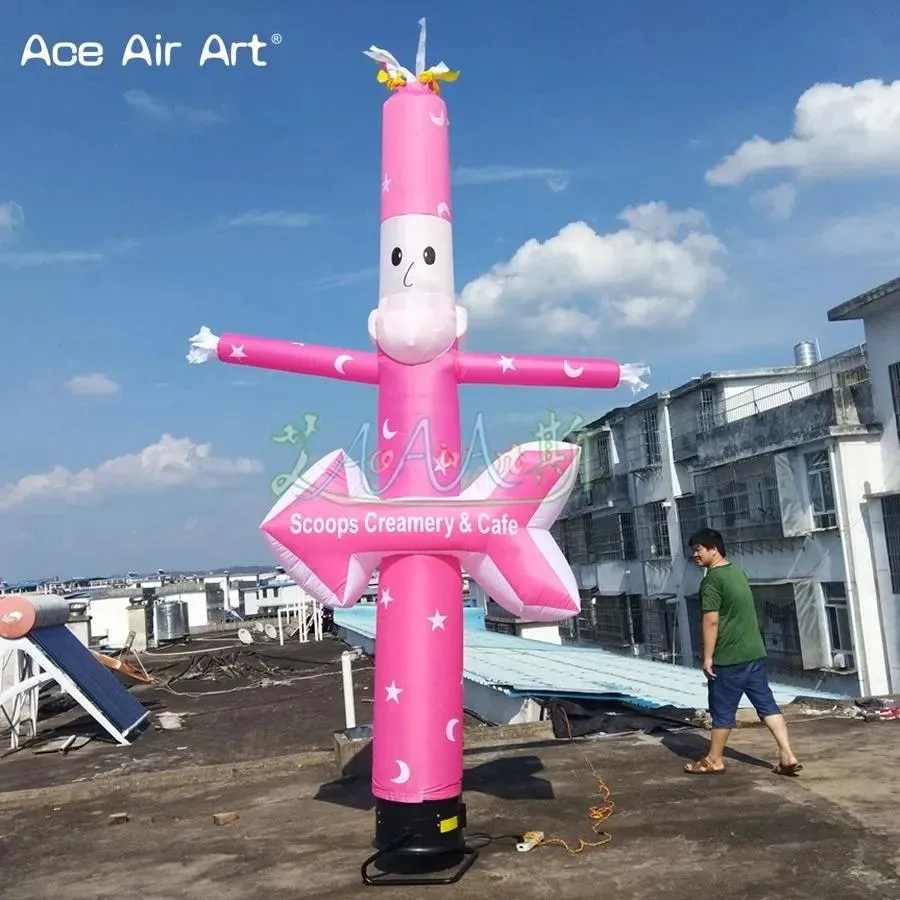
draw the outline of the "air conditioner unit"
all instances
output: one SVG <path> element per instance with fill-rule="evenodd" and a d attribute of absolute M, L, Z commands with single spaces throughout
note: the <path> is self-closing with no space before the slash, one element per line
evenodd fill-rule
<path fill-rule="evenodd" d="M 853 654 L 845 651 L 836 651 L 832 653 L 832 666 L 836 669 L 851 669 L 854 665 Z"/>

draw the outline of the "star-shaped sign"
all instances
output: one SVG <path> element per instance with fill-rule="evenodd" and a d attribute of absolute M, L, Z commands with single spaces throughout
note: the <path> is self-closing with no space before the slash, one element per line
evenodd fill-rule
<path fill-rule="evenodd" d="M 386 686 L 386 702 L 392 702 L 399 703 L 399 695 L 404 689 L 397 687 L 395 681 L 392 681 L 390 685 Z"/>
<path fill-rule="evenodd" d="M 383 588 L 381 592 L 381 598 L 380 603 L 386 608 L 392 602 L 394 598 L 390 594 L 389 588 Z"/>
<path fill-rule="evenodd" d="M 514 358 L 502 355 L 498 358 L 498 365 L 500 365 L 502 373 L 506 373 L 508 371 L 514 371 L 516 370 Z"/>
<path fill-rule="evenodd" d="M 235 359 L 243 359 L 247 358 L 247 354 L 245 353 L 243 345 L 232 345 L 232 349 L 230 354 L 230 358 Z"/>
<path fill-rule="evenodd" d="M 434 614 L 432 617 L 427 617 L 427 620 L 432 624 L 432 632 L 438 629 L 445 630 L 445 623 L 447 616 L 441 614 L 437 608 Z"/>
<path fill-rule="evenodd" d="M 390 191 L 391 181 L 390 177 L 385 175 L 382 182 L 382 190 L 384 194 Z"/>

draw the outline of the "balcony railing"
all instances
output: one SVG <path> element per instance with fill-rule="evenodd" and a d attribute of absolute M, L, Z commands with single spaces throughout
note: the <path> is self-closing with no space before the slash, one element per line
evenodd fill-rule
<path fill-rule="evenodd" d="M 788 384 L 779 383 L 759 385 L 723 400 L 711 415 L 712 429 L 724 427 L 745 418 L 769 411 L 815 395 L 838 389 L 851 388 L 869 381 L 869 371 L 864 359 L 854 354 L 860 365 L 836 362 L 816 372 L 811 378 L 798 375 L 796 382 Z M 847 360 L 845 356 L 838 360 Z"/>
<path fill-rule="evenodd" d="M 738 408 L 732 407 L 730 417 L 715 428 L 698 436 L 696 465 L 702 468 L 810 442 L 824 438 L 837 431 L 863 432 L 878 424 L 875 414 L 870 382 L 866 379 L 840 385 L 840 378 L 816 379 L 817 386 L 830 385 L 800 396 L 800 384 L 752 401 L 752 408 L 766 407 L 752 413 L 750 401 Z M 740 410 L 748 411 L 746 415 L 734 416 Z"/>
<path fill-rule="evenodd" d="M 582 513 L 593 509 L 607 507 L 626 507 L 630 506 L 627 475 L 620 474 L 605 478 L 597 478 L 586 485 L 579 479 L 564 509 L 562 517 Z"/>

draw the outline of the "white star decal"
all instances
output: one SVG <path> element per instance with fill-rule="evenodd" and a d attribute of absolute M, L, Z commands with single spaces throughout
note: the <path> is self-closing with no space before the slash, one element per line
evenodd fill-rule
<path fill-rule="evenodd" d="M 243 345 L 232 345 L 232 349 L 230 354 L 230 358 L 237 359 L 242 359 L 247 358 L 247 354 L 245 353 Z"/>
<path fill-rule="evenodd" d="M 386 702 L 392 702 L 399 703 L 399 695 L 404 689 L 397 687 L 395 681 L 391 681 L 393 682 L 385 688 L 387 694 L 386 698 Z"/>
<path fill-rule="evenodd" d="M 447 616 L 441 615 L 439 610 L 436 608 L 435 613 L 432 617 L 427 617 L 427 619 L 432 625 L 432 632 L 438 629 L 445 630 L 444 624 L 446 620 Z"/>
<path fill-rule="evenodd" d="M 393 600 L 390 594 L 389 589 L 383 588 L 381 594 L 381 598 L 380 603 L 386 608 Z"/>
<path fill-rule="evenodd" d="M 448 469 L 448 462 L 444 460 L 444 456 L 442 453 L 440 457 L 435 457 L 433 461 L 434 465 L 434 471 L 442 474 L 446 474 Z"/>
<path fill-rule="evenodd" d="M 501 371 L 504 373 L 508 371 L 516 371 L 514 358 L 509 357 L 502 355 L 498 358 L 498 363 L 501 367 Z"/>
<path fill-rule="evenodd" d="M 383 193 L 389 192 L 391 183 L 391 179 L 385 174 L 382 184 L 382 189 Z"/>

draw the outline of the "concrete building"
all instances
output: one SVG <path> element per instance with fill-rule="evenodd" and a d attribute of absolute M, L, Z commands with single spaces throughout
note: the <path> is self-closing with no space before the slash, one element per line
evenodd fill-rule
<path fill-rule="evenodd" d="M 858 524 L 851 534 L 861 554 L 855 574 L 859 589 L 874 598 L 878 615 L 867 618 L 861 617 L 860 628 L 866 636 L 868 644 L 877 645 L 881 639 L 890 690 L 900 692 L 900 546 L 900 277 L 873 289 L 829 310 L 828 319 L 833 322 L 862 320 L 868 351 L 872 398 L 876 420 L 884 425 L 878 444 L 877 459 L 870 460 L 871 466 L 855 475 L 860 486 L 861 498 L 859 506 L 853 510 L 854 519 Z"/>
<path fill-rule="evenodd" d="M 897 426 L 900 387 L 900 343 L 900 279 L 830 311 L 831 321 L 862 317 L 866 327 L 866 344 L 822 361 L 811 343 L 796 345 L 794 366 L 706 373 L 674 389 L 653 394 L 627 407 L 612 410 L 568 438 L 583 445 L 581 479 L 554 531 L 575 572 L 582 595 L 582 614 L 559 626 L 564 639 L 685 665 L 699 665 L 701 650 L 698 587 L 702 572 L 688 560 L 687 537 L 706 524 L 723 532 L 731 559 L 747 571 L 753 585 L 774 676 L 783 682 L 855 695 L 900 690 L 900 618 L 895 613 L 900 587 L 900 446 Z"/>

